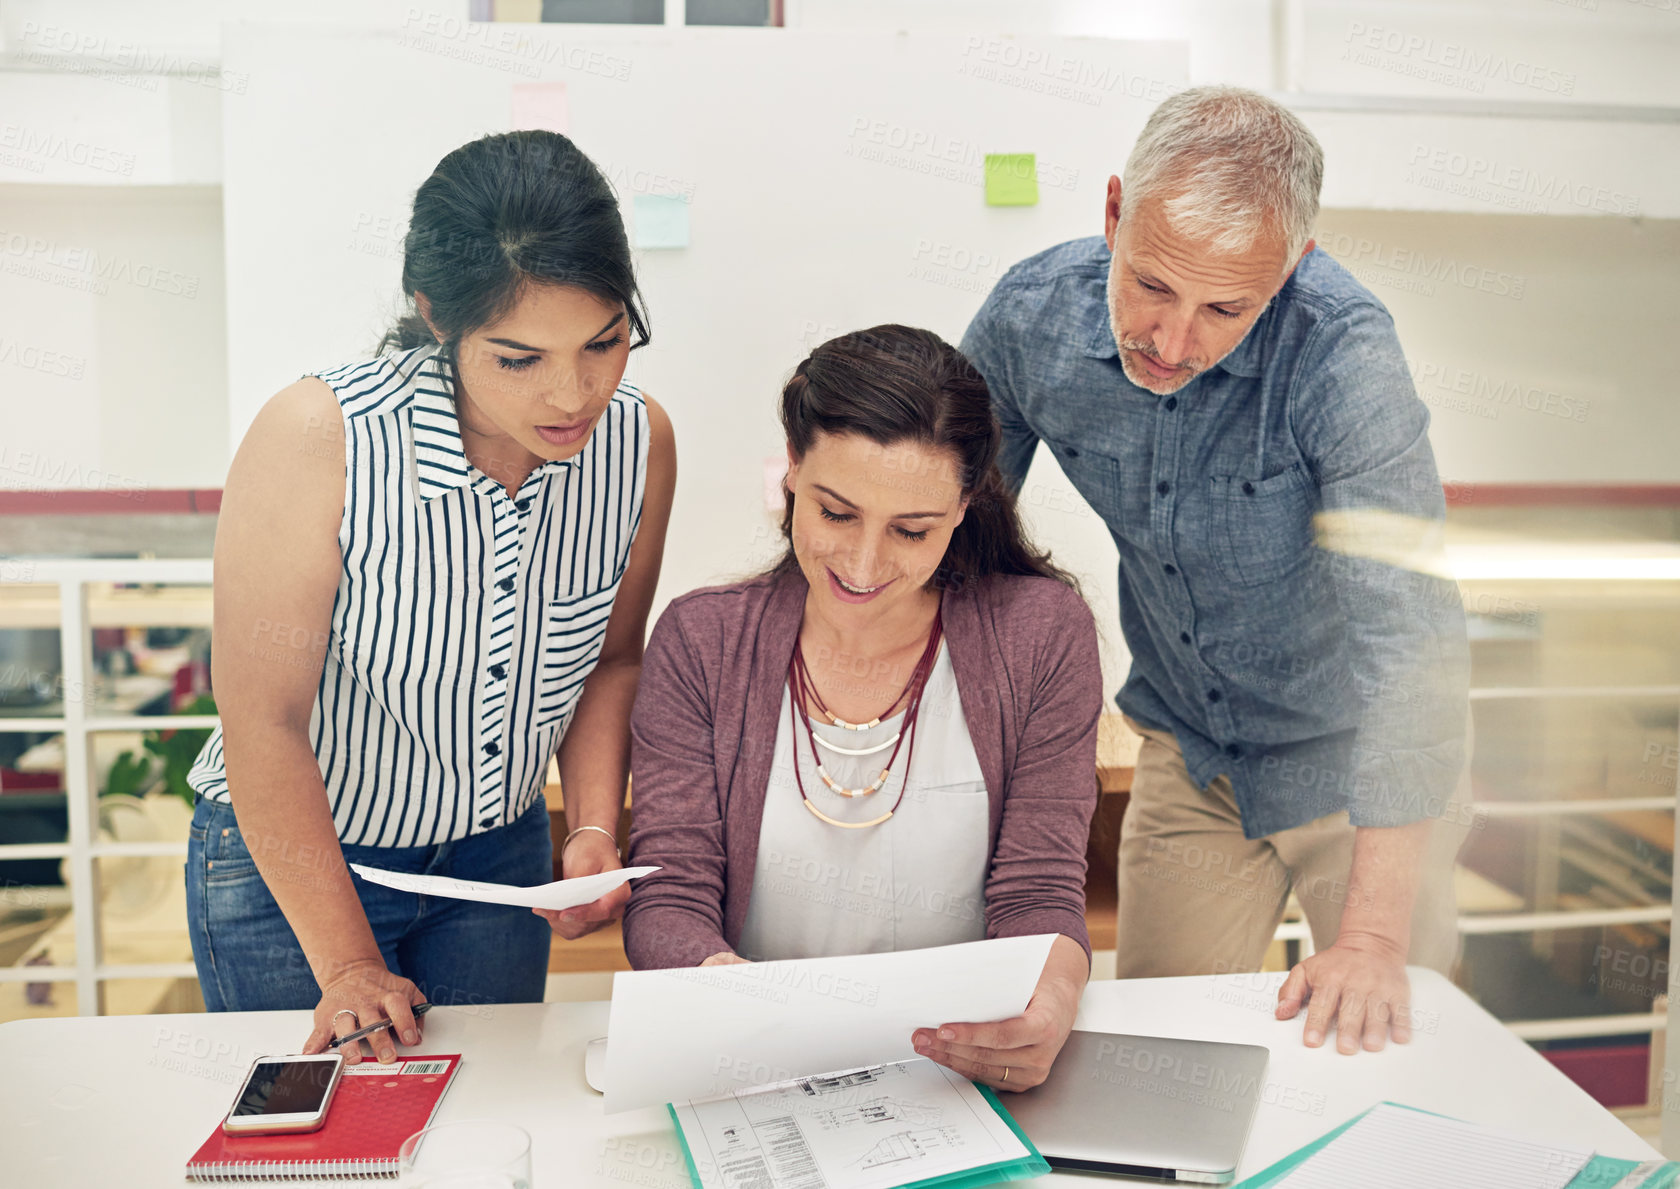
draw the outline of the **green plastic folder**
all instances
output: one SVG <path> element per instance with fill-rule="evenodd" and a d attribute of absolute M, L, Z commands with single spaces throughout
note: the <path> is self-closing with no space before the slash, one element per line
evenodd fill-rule
<path fill-rule="evenodd" d="M 1641 1166 L 1639 1161 L 1615 1159 L 1596 1155 L 1569 1185 L 1567 1189 L 1609 1189 L 1620 1184 L 1627 1175 Z M 1680 1175 L 1680 1164 L 1666 1162 L 1657 1167 L 1643 1180 L 1637 1183 L 1637 1189 L 1669 1189 Z"/>
<path fill-rule="evenodd" d="M 981 1186 L 1027 1179 L 1050 1174 L 1050 1166 L 1002 1104 L 994 1091 L 978 1082 L 973 1085 L 994 1109 L 1029 1153 L 1027 1157 L 987 1165 L 907 1183 L 898 1189 L 977 1189 Z M 668 1113 L 682 1148 L 686 1167 L 694 1189 L 703 1189 L 702 1181 L 673 1104 L 667 1104 Z"/>
<path fill-rule="evenodd" d="M 1231 1189 L 1265 1189 L 1277 1183 L 1370 1112 L 1360 1113 L 1321 1137 L 1235 1186 Z M 1610 1189 L 1639 1166 L 1640 1162 L 1596 1155 L 1569 1184 L 1568 1189 Z M 1680 1177 L 1680 1164 L 1667 1162 L 1655 1168 L 1645 1180 L 1639 1183 L 1638 1189 L 1670 1189 Z M 1419 1109 L 1396 1103 L 1385 1103 L 1409 1110 Z M 1436 1112 L 1419 1112 L 1446 1118 Z"/>
<path fill-rule="evenodd" d="M 1369 1111 L 1360 1113 L 1324 1135 L 1257 1174 L 1235 1185 L 1232 1189 L 1265 1189 L 1277 1182 L 1364 1117 Z"/>

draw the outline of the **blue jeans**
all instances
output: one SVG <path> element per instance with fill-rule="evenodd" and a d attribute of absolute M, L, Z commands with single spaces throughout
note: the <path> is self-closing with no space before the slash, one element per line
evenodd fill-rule
<path fill-rule="evenodd" d="M 204 1000 L 210 1011 L 313 1009 L 321 995 L 301 947 L 248 851 L 231 806 L 200 798 L 195 808 L 185 869 L 189 929 Z M 450 1005 L 542 1001 L 551 939 L 550 926 L 529 909 L 415 894 L 373 884 L 352 873 L 353 882 L 388 969 L 415 982 L 433 1004 Z M 552 852 L 545 800 L 540 797 L 520 818 L 507 826 L 440 845 L 404 848 L 343 846 L 345 861 L 396 871 L 527 886 L 552 880 Z"/>

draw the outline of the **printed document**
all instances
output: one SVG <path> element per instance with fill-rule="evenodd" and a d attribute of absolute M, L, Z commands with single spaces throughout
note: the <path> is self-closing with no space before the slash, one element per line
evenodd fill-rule
<path fill-rule="evenodd" d="M 1019 1017 L 1028 1005 L 1049 953 L 1054 934 L 995 939 L 901 952 L 618 973 L 614 978 L 605 1072 L 607 1113 L 727 1094 L 822 1072 L 915 1058 L 912 1031 L 944 1024 L 991 1022 Z"/>
<path fill-rule="evenodd" d="M 1032 1153 L 993 1106 L 966 1078 L 924 1058 L 798 1079 L 749 1092 L 686 1102 L 672 1108 L 701 1189 L 885 1189 L 952 1173 L 1031 1158 Z"/>

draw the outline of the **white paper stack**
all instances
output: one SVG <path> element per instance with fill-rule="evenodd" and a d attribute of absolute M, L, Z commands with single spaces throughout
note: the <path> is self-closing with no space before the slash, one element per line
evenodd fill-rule
<path fill-rule="evenodd" d="M 1413 1189 L 1423 1186 L 1474 1186 L 1478 1189 L 1564 1189 L 1591 1159 L 1591 1151 L 1537 1143 L 1472 1124 L 1389 1103 L 1380 1104 L 1273 1185 L 1272 1189 Z"/>

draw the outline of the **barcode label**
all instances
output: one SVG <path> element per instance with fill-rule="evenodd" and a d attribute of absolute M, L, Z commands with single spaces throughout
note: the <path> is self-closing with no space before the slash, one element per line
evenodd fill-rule
<path fill-rule="evenodd" d="M 409 1060 L 404 1062 L 400 1072 L 404 1074 L 439 1075 L 446 1073 L 450 1064 L 447 1060 L 425 1061 Z"/>

